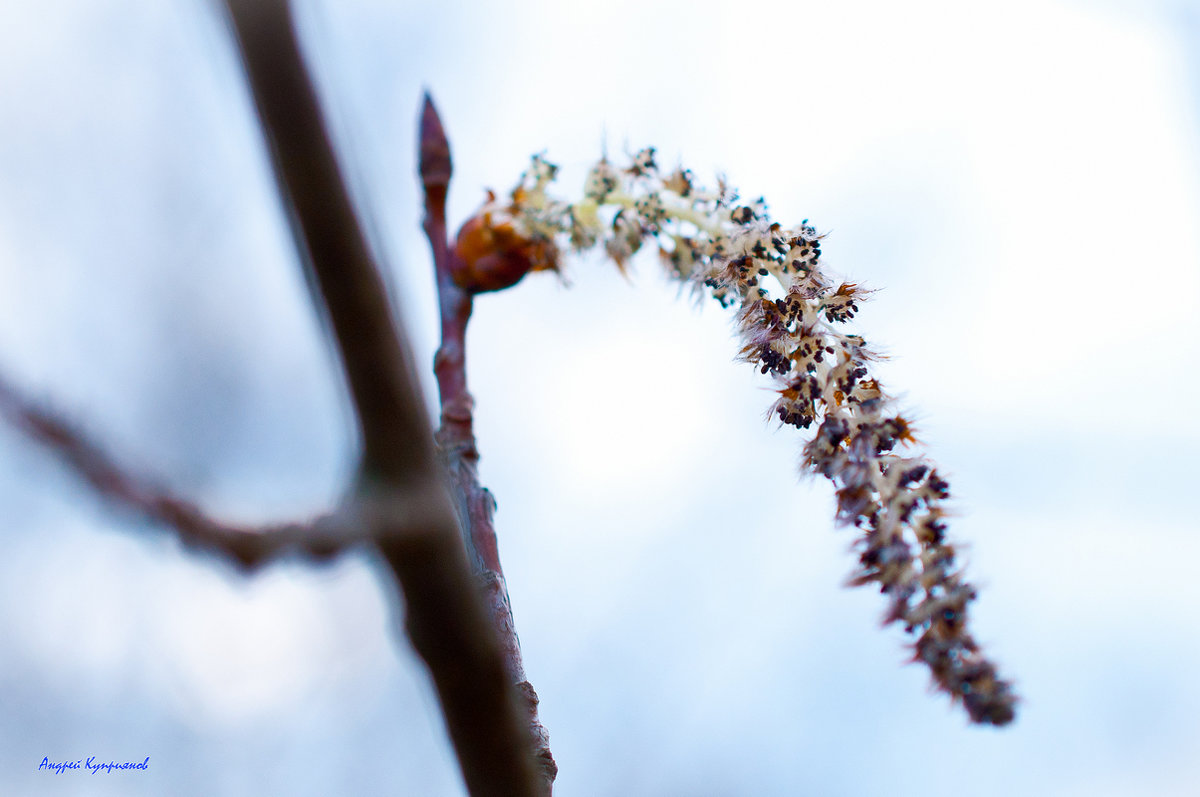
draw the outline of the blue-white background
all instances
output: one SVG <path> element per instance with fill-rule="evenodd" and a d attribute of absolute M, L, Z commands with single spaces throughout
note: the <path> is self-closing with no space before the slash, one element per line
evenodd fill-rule
<path fill-rule="evenodd" d="M 831 489 L 797 476 L 800 436 L 762 420 L 771 399 L 765 379 L 735 361 L 728 314 L 680 295 L 646 256 L 627 281 L 596 258 L 572 263 L 569 289 L 545 274 L 478 302 L 469 343 L 484 479 L 498 497 L 502 552 L 527 663 L 561 769 L 557 794 L 572 795 L 1193 795 L 1200 786 L 1200 554 L 1195 497 L 1200 290 L 1200 9 L 1187 2 L 938 2 L 514 3 L 302 2 L 303 35 L 359 201 L 390 273 L 423 373 L 437 343 L 431 268 L 419 227 L 414 131 L 422 85 L 435 92 L 455 150 L 454 219 L 468 215 L 488 187 L 507 191 L 535 150 L 563 165 L 563 190 L 577 190 L 589 161 L 649 144 L 709 180 L 718 170 L 788 224 L 807 218 L 830 235 L 823 250 L 833 269 L 881 290 L 855 324 L 893 356 L 879 372 L 915 415 L 931 455 L 954 477 L 954 531 L 981 591 L 974 629 L 1025 697 L 1017 724 L 1001 731 L 971 727 L 906 659 L 900 632 L 879 629 L 880 596 L 839 586 L 851 567 L 850 531 L 833 529 Z M 0 5 L 0 369 L 69 414 L 146 473 L 158 474 L 224 517 L 257 522 L 319 511 L 335 501 L 355 458 L 347 403 L 298 269 L 225 27 L 205 1 L 9 0 Z M 425 674 L 399 636 L 390 583 L 365 555 L 322 569 L 283 564 L 249 580 L 179 549 L 164 533 L 100 503 L 46 454 L 0 427 L 0 793 L 7 795 L 458 795 L 463 791 Z M 152 759 L 149 772 L 49 775 L 36 769 L 42 759 Z"/>

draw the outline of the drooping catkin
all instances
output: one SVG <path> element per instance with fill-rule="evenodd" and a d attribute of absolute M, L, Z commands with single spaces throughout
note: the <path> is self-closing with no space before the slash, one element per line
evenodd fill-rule
<path fill-rule="evenodd" d="M 888 601 L 885 623 L 900 623 L 913 638 L 914 659 L 927 665 L 937 686 L 963 704 L 973 722 L 1003 725 L 1013 720 L 1016 696 L 968 631 L 968 607 L 977 595 L 957 564 L 955 547 L 944 538 L 948 482 L 917 449 L 912 427 L 871 373 L 871 363 L 880 358 L 862 337 L 842 331 L 870 293 L 857 284 L 832 279 L 822 266 L 822 236 L 806 220 L 791 228 L 772 221 L 764 201 L 744 202 L 720 179 L 715 190 L 699 187 L 689 169 L 660 173 L 653 147 L 637 152 L 623 169 L 604 158 L 589 171 L 580 199 L 568 203 L 547 193 L 558 169 L 539 154 L 506 200 L 490 200 L 463 229 L 475 238 L 460 237 L 460 256 L 475 269 L 464 269 L 461 287 L 479 292 L 515 282 L 524 272 L 514 258 L 527 260 L 526 270 L 558 269 L 563 251 L 601 248 L 621 268 L 647 244 L 654 243 L 670 275 L 735 310 L 741 357 L 774 380 L 778 396 L 770 411 L 781 423 L 812 431 L 803 451 L 803 468 L 826 477 L 836 487 L 838 523 L 858 529 L 858 563 L 849 583 L 877 585 Z M 505 243 L 501 255 L 462 244 L 480 241 L 482 236 Z M 489 262 L 503 277 L 488 274 Z"/>

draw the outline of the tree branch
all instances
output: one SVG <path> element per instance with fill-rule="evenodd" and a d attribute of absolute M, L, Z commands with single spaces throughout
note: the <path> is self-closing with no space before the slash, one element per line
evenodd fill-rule
<path fill-rule="evenodd" d="M 183 545 L 212 553 L 243 570 L 252 571 L 276 559 L 294 554 L 320 561 L 329 559 L 346 549 L 370 539 L 370 527 L 362 520 L 385 512 L 394 518 L 406 517 L 409 524 L 420 525 L 427 520 L 402 508 L 402 504 L 420 508 L 418 501 L 392 501 L 385 507 L 378 500 L 372 505 L 357 496 L 335 511 L 305 523 L 291 523 L 252 527 L 235 526 L 211 519 L 203 510 L 165 488 L 122 468 L 114 456 L 53 412 L 37 406 L 0 377 L 0 413 L 35 440 L 54 452 L 102 497 L 175 531 Z"/>
<path fill-rule="evenodd" d="M 176 534 L 182 544 L 190 548 L 210 553 L 243 571 L 251 573 L 281 558 L 296 556 L 323 563 L 360 544 L 378 542 L 381 528 L 388 528 L 393 535 L 412 536 L 440 519 L 430 517 L 430 502 L 422 495 L 398 490 L 358 489 L 334 510 L 307 521 L 244 527 L 216 520 L 198 506 L 165 487 L 122 466 L 115 455 L 59 415 L 24 396 L 0 375 L 0 415 L 60 458 L 102 498 L 119 507 L 137 513 Z"/>
<path fill-rule="evenodd" d="M 485 600 L 502 645 L 509 678 L 522 694 L 529 731 L 533 738 L 542 794 L 549 797 L 558 769 L 549 746 L 549 735 L 538 717 L 538 696 L 525 675 L 507 587 L 500 562 L 493 518 L 495 503 L 489 491 L 480 484 L 477 471 L 479 456 L 473 432 L 473 400 L 466 387 L 465 334 L 472 310 L 473 296 L 453 281 L 456 254 L 448 242 L 445 215 L 445 203 L 452 174 L 452 162 L 448 139 L 431 97 L 425 94 L 420 125 L 420 172 L 425 192 L 425 230 L 434 256 L 441 316 L 441 342 L 434 361 L 441 406 L 441 424 L 436 436 L 439 457 L 450 478 L 465 544 L 482 582 Z"/>
<path fill-rule="evenodd" d="M 333 328 L 362 434 L 364 483 L 387 490 L 417 488 L 431 505 L 433 521 L 418 533 L 394 523 L 379 527 L 379 546 L 399 582 L 407 602 L 407 629 L 415 648 L 429 666 L 471 795 L 523 795 L 535 793 L 528 734 L 517 712 L 501 648 L 476 591 L 444 482 L 434 463 L 433 444 L 406 344 L 392 314 L 384 285 L 356 217 L 299 50 L 286 0 L 226 0 L 262 125 L 268 139 L 282 193 L 290 203 L 292 223 L 305 249 Z"/>

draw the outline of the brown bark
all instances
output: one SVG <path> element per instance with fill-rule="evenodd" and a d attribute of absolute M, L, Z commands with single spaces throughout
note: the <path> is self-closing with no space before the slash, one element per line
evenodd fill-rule
<path fill-rule="evenodd" d="M 466 383 L 466 329 L 472 312 L 473 296 L 453 281 L 457 255 L 448 242 L 445 215 L 445 202 L 453 170 L 448 139 L 431 97 L 425 95 L 420 124 L 420 172 L 425 191 L 425 230 L 434 256 L 441 318 L 441 342 L 434 361 L 441 403 L 441 419 L 436 441 L 441 462 L 448 472 L 465 543 L 479 577 L 492 622 L 500 637 L 509 679 L 519 690 L 534 746 L 542 795 L 549 796 L 558 770 L 549 746 L 549 737 L 537 714 L 538 696 L 525 674 L 493 522 L 495 503 L 489 491 L 480 484 L 477 472 L 479 454 L 473 432 L 473 401 Z"/>
<path fill-rule="evenodd" d="M 380 528 L 377 542 L 405 594 L 409 637 L 431 671 L 466 782 L 471 795 L 530 795 L 538 793 L 531 763 L 529 734 L 509 679 L 510 664 L 478 593 L 449 496 L 435 464 L 433 443 L 407 348 L 392 314 L 383 282 L 356 217 L 298 47 L 286 0 L 226 0 L 260 117 L 297 235 L 303 242 L 337 342 L 362 435 L 365 488 L 419 494 L 435 508 L 434 521 L 419 531 L 405 525 Z"/>

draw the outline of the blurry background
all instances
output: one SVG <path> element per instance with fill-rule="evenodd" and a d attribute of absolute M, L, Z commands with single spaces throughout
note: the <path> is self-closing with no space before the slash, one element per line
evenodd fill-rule
<path fill-rule="evenodd" d="M 1200 780 L 1200 654 L 1194 471 L 1198 418 L 1200 11 L 1180 2 L 832 3 L 434 3 L 302 1 L 302 32 L 359 201 L 391 275 L 420 363 L 430 364 L 437 337 L 431 265 L 419 229 L 414 130 L 423 85 L 435 93 L 455 151 L 452 217 L 461 221 L 489 187 L 507 191 L 536 150 L 563 166 L 561 190 L 574 192 L 604 146 L 615 156 L 653 143 L 665 168 L 682 162 L 708 183 L 718 171 L 788 224 L 807 218 L 830 235 L 823 251 L 836 271 L 880 289 L 855 326 L 893 355 L 879 373 L 915 414 L 930 455 L 952 475 L 957 537 L 981 591 L 974 631 L 1025 697 L 1016 725 L 1003 731 L 972 727 L 907 659 L 901 632 L 879 629 L 880 595 L 843 588 L 852 533 L 834 528 L 831 488 L 797 476 L 801 435 L 762 420 L 771 400 L 767 380 L 735 361 L 729 314 L 682 297 L 645 255 L 627 282 L 601 260 L 575 261 L 564 284 L 545 274 L 478 302 L 469 347 L 484 479 L 498 497 L 501 548 L 526 661 L 561 770 L 558 795 L 1189 795 Z M 223 516 L 252 522 L 316 512 L 336 500 L 355 458 L 347 402 L 301 278 L 224 22 L 206 1 L 0 3 L 0 368 L 151 474 L 158 474 Z M 397 635 L 391 584 L 365 555 L 321 569 L 286 564 L 247 581 L 98 501 L 44 452 L 0 426 L 0 790 L 6 795 L 456 795 L 463 791 L 423 669 Z M 152 761 L 149 772 L 45 774 L 38 763 L 86 758 Z"/>

